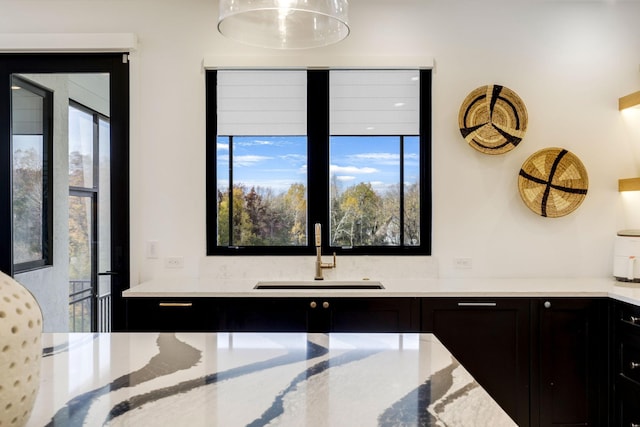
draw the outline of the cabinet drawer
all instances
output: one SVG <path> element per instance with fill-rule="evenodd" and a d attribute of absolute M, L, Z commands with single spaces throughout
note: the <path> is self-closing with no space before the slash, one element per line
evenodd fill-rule
<path fill-rule="evenodd" d="M 640 387 L 623 378 L 618 378 L 618 393 L 619 397 L 617 400 L 617 421 L 615 425 L 621 427 L 640 427 Z"/>
<path fill-rule="evenodd" d="M 616 310 L 619 323 L 621 324 L 623 328 L 633 333 L 637 333 L 640 337 L 640 307 L 635 306 L 627 304 L 616 304 L 617 310 Z"/>
<path fill-rule="evenodd" d="M 220 330 L 232 332 L 306 332 L 308 327 L 308 309 L 312 300 L 306 298 L 224 298 L 221 310 Z"/>
<path fill-rule="evenodd" d="M 626 377 L 635 381 L 640 384 L 640 337 L 636 337 L 626 334 L 621 337 L 620 345 L 622 366 L 620 368 L 620 373 Z M 640 406 L 640 402 L 638 402 L 638 406 Z"/>
<path fill-rule="evenodd" d="M 128 298 L 127 303 L 127 326 L 129 331 L 150 332 L 200 332 L 216 330 L 216 307 L 207 300 L 198 298 L 191 299 L 179 298 Z"/>
<path fill-rule="evenodd" d="M 418 301 L 413 298 L 345 298 L 339 299 L 332 299 L 331 321 L 330 332 L 417 332 L 419 328 L 419 312 Z"/>

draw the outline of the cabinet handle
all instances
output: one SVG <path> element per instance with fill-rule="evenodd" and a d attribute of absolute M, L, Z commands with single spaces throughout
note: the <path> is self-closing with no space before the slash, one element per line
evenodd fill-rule
<path fill-rule="evenodd" d="M 159 305 L 161 307 L 191 307 L 193 303 L 189 302 L 160 302 Z"/>
<path fill-rule="evenodd" d="M 311 301 L 310 304 L 310 308 L 315 309 L 317 307 L 317 303 L 315 301 Z"/>
<path fill-rule="evenodd" d="M 325 301 L 322 304 L 323 308 L 325 309 L 329 308 L 329 302 Z"/>
<path fill-rule="evenodd" d="M 640 427 L 640 423 L 632 423 L 634 422 L 630 423 L 630 427 Z"/>
<path fill-rule="evenodd" d="M 456 304 L 460 307 L 493 307 L 497 306 L 497 303 L 493 302 L 459 302 Z"/>
<path fill-rule="evenodd" d="M 630 317 L 629 321 L 634 324 L 639 324 L 640 322 L 640 317 L 630 316 Z M 638 426 L 639 427 L 640 427 L 640 425 Z"/>
<path fill-rule="evenodd" d="M 630 363 L 630 369 L 636 369 L 640 368 L 640 363 L 632 361 Z"/>
<path fill-rule="evenodd" d="M 551 302 L 549 301 L 545 301 L 544 303 L 544 307 L 547 308 L 551 308 Z"/>

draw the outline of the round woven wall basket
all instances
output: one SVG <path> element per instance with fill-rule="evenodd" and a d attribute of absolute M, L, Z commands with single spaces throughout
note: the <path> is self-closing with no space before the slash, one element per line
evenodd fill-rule
<path fill-rule="evenodd" d="M 526 132 L 528 119 L 526 107 L 520 97 L 513 91 L 503 86 L 497 85 L 488 85 L 477 88 L 466 97 L 461 106 L 458 119 L 461 134 L 471 147 L 485 154 L 502 154 L 512 150 L 520 143 Z"/>
<path fill-rule="evenodd" d="M 569 214 L 579 207 L 586 196 L 588 187 L 588 176 L 584 166 L 577 156 L 563 148 L 546 148 L 531 155 L 523 164 L 518 177 L 518 186 L 521 197 L 527 207 L 537 214 L 546 217 L 559 217 Z"/>

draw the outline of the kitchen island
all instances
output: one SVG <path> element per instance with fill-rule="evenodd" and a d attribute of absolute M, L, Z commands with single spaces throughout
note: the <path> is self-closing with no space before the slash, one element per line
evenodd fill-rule
<path fill-rule="evenodd" d="M 44 334 L 40 390 L 28 426 L 130 425 L 141 426 L 341 426 L 512 426 L 516 425 L 489 395 L 432 334 L 361 334 L 251 333 L 140 333 L 73 334 Z"/>

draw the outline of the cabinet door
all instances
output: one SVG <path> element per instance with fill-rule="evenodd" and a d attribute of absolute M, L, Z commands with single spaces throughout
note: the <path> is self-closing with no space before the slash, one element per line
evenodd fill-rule
<path fill-rule="evenodd" d="M 127 314 L 127 330 L 133 332 L 196 332 L 215 331 L 217 327 L 217 306 L 212 300 L 205 298 L 126 298 Z"/>
<path fill-rule="evenodd" d="M 417 332 L 419 328 L 419 307 L 417 298 L 377 298 L 343 298 L 330 300 L 331 318 L 331 332 Z"/>
<path fill-rule="evenodd" d="M 534 300 L 539 318 L 539 346 L 540 350 L 539 371 L 539 425 L 544 426 L 565 426 L 572 425 L 597 426 L 606 425 L 607 377 L 608 360 L 607 355 L 607 301 L 598 299 L 563 298 Z"/>
<path fill-rule="evenodd" d="M 277 298 L 258 297 L 254 298 L 220 298 L 220 330 L 234 332 L 306 332 L 308 328 L 308 309 L 311 301 L 306 298 Z"/>
<path fill-rule="evenodd" d="M 432 332 L 473 376 L 476 380 L 513 419 L 520 426 L 529 426 L 529 353 L 530 349 L 529 330 L 529 299 L 441 298 L 427 298 L 422 302 L 422 328 L 424 332 Z"/>

